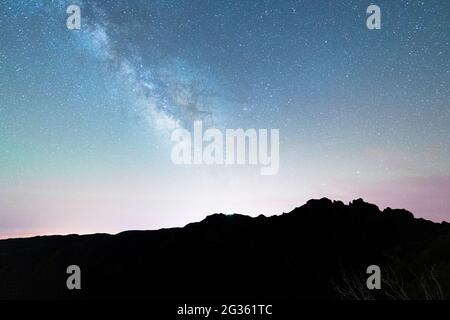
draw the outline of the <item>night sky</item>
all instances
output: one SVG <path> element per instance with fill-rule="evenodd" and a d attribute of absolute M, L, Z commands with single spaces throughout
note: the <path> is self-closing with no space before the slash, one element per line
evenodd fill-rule
<path fill-rule="evenodd" d="M 216 212 L 272 215 L 288 211 L 312 198 L 329 197 L 347 202 L 360 197 L 381 207 L 407 208 L 417 216 L 436 221 L 450 220 L 450 1 L 404 1 L 302 1 L 198 0 L 176 1 L 137 0 L 32 1 L 2 0 L 0 9 L 0 237 L 54 234 L 103 232 L 181 226 Z M 191 128 L 193 121 L 199 119 L 214 128 L 275 128 L 280 130 L 280 170 L 276 176 L 260 176 L 258 168 L 250 166 L 174 166 L 170 157 L 173 144 L 169 136 L 175 127 Z M 381 7 L 382 30 L 368 30 L 366 9 L 372 3 Z M 81 30 L 68 30 L 66 9 L 71 3 L 81 7 Z"/>

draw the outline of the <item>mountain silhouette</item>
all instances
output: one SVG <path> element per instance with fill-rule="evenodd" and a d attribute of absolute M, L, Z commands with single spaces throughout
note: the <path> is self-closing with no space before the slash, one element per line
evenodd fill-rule
<path fill-rule="evenodd" d="M 382 211 L 376 206 L 359 199 L 348 204 L 323 198 L 319 200 L 312 200 L 288 213 L 272 217 L 216 214 L 207 217 L 203 221 L 189 224 L 184 227 L 151 231 L 128 231 L 116 235 L 100 234 L 88 235 L 48 236 L 0 241 L 0 299 L 93 298 L 148 298 L 161 300 L 170 299 L 393 299 L 448 299 L 450 295 L 450 224 L 417 219 L 408 210 L 388 208 Z M 78 265 L 81 269 L 82 290 L 68 290 L 66 286 L 67 275 L 66 270 L 69 265 Z M 369 290 L 366 285 L 367 269 L 372 264 L 381 268 L 381 290 Z"/>

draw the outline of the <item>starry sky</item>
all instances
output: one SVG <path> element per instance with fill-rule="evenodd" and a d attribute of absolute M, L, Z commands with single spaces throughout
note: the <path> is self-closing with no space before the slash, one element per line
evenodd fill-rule
<path fill-rule="evenodd" d="M 288 211 L 312 198 L 329 197 L 347 202 L 361 197 L 382 207 L 407 208 L 417 216 L 436 221 L 450 221 L 450 2 L 445 0 L 408 1 L 246 0 L 77 0 L 2 0 L 0 9 L 0 237 L 77 233 L 107 232 L 114 233 L 129 229 L 151 229 L 184 225 L 216 212 L 272 215 Z M 214 128 L 275 128 L 280 130 L 280 169 L 277 175 L 261 176 L 257 168 L 250 166 L 175 166 L 171 161 L 171 131 L 177 127 L 190 128 L 197 118 Z M 366 8 L 373 3 L 381 8 L 382 30 L 368 30 Z M 81 7 L 81 30 L 68 30 L 66 9 L 71 3 Z"/>

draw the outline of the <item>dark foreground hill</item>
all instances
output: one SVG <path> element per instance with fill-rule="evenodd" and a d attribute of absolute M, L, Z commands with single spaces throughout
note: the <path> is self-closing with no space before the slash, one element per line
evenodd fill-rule
<path fill-rule="evenodd" d="M 251 218 L 246 216 L 215 214 L 198 223 L 189 224 L 185 227 L 152 231 L 130 231 L 115 235 L 57 236 L 7 240 L 0 241 L 0 298 L 106 298 L 110 297 L 172 299 L 224 299 L 228 298 L 273 299 L 440 299 L 450 297 L 450 224 L 440 224 L 414 218 L 409 211 L 388 209 L 380 211 L 377 206 L 356 200 L 348 205 L 327 199 L 313 200 L 289 213 L 280 216 Z M 82 289 L 69 291 L 66 286 L 66 267 L 77 264 L 81 269 Z M 366 268 L 370 265 L 377 265 L 381 268 L 382 290 L 368 290 L 366 286 Z"/>

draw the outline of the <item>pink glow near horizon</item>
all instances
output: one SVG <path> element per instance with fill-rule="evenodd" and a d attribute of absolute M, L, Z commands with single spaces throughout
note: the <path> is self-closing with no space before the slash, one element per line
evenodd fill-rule
<path fill-rule="evenodd" d="M 412 212 L 417 217 L 437 222 L 450 221 L 450 177 L 434 176 L 432 177 L 416 177 L 371 183 L 354 181 L 337 181 L 324 186 L 294 190 L 287 188 L 285 192 L 273 194 L 262 186 L 253 195 L 246 195 L 239 191 L 234 192 L 230 190 L 219 197 L 206 199 L 195 198 L 182 192 L 183 188 L 177 191 L 173 190 L 170 196 L 162 192 L 152 198 L 136 194 L 135 189 L 127 195 L 120 197 L 98 195 L 97 197 L 87 193 L 89 197 L 79 196 L 71 197 L 59 194 L 42 201 L 41 197 L 34 198 L 30 196 L 28 205 L 24 205 L 16 212 L 18 224 L 0 230 L 0 238 L 27 237 L 37 235 L 66 234 L 76 233 L 83 234 L 100 232 L 115 233 L 132 229 L 154 229 L 183 226 L 188 223 L 201 220 L 208 215 L 219 212 L 228 214 L 237 213 L 255 216 L 261 214 L 268 215 L 281 214 L 302 205 L 309 199 L 327 197 L 333 200 L 340 200 L 347 203 L 357 198 L 376 204 L 382 210 L 387 207 L 396 208 L 404 208 Z M 195 186 L 200 190 L 209 190 L 213 195 L 225 192 L 226 188 L 215 186 L 206 189 L 202 186 Z M 15 220 L 11 214 L 9 221 Z M 170 200 L 171 197 L 176 198 L 175 202 Z M 34 220 L 26 220 L 32 216 Z"/>

